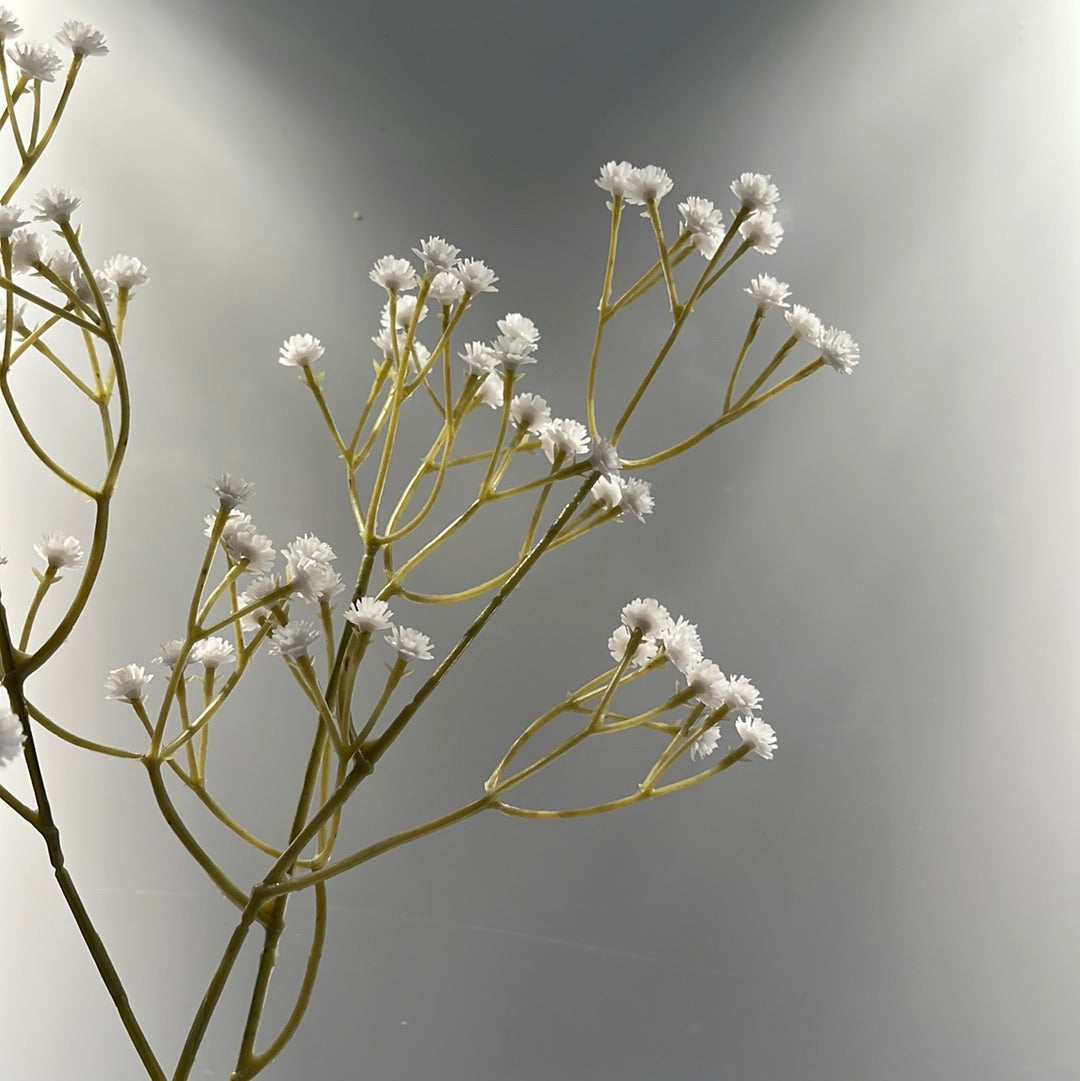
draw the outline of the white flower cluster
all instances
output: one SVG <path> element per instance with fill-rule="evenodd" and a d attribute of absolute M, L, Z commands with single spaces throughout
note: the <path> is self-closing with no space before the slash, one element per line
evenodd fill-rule
<path fill-rule="evenodd" d="M 754 714 L 762 707 L 762 695 L 746 676 L 726 676 L 716 664 L 705 658 L 696 626 L 683 617 L 673 618 L 665 607 L 653 598 L 638 598 L 623 607 L 620 623 L 609 639 L 608 648 L 615 661 L 623 661 L 633 632 L 639 632 L 640 638 L 630 662 L 635 666 L 643 669 L 662 655 L 685 677 L 688 689 L 710 710 L 724 710 L 724 716 L 734 715 L 736 729 L 742 743 L 762 758 L 771 759 L 777 743 L 774 729 Z M 720 741 L 719 727 L 715 724 L 707 728 L 691 746 L 690 755 L 692 759 L 711 755 Z"/>
<path fill-rule="evenodd" d="M 350 605 L 344 614 L 345 618 L 362 633 L 370 634 L 375 631 L 389 629 L 391 633 L 383 637 L 395 650 L 403 660 L 432 660 L 431 641 L 428 636 L 412 628 L 394 625 L 391 620 L 392 612 L 387 602 L 370 596 L 363 596 Z"/>

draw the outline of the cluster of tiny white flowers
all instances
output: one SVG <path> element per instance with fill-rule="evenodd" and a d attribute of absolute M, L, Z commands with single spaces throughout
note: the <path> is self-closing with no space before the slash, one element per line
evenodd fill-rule
<path fill-rule="evenodd" d="M 332 602 L 345 588 L 340 576 L 330 564 L 336 557 L 331 546 L 312 534 L 307 534 L 296 538 L 282 550 L 286 560 L 285 578 L 293 587 L 296 594 L 309 603 Z"/>
<path fill-rule="evenodd" d="M 628 511 L 643 523 L 645 515 L 653 512 L 655 505 L 650 483 L 640 478 L 627 478 L 615 472 L 598 478 L 589 493 L 596 502 L 602 503 L 612 510 L 618 508 L 620 517 L 623 511 Z"/>

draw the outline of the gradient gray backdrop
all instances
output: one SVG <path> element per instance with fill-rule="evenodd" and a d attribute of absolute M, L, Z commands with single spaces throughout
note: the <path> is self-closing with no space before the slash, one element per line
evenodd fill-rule
<path fill-rule="evenodd" d="M 94 604 L 63 657 L 31 686 L 45 706 L 81 733 L 138 745 L 131 712 L 101 697 L 107 669 L 148 658 L 179 628 L 215 474 L 226 468 L 258 483 L 252 514 L 280 545 L 307 529 L 334 543 L 346 569 L 357 554 L 334 460 L 309 400 L 275 358 L 282 337 L 311 330 L 326 342 L 327 391 L 346 413 L 381 299 L 365 276 L 374 259 L 440 232 L 497 270 L 501 293 L 478 301 L 466 334 L 483 338 L 506 310 L 532 315 L 545 337 L 524 387 L 545 395 L 560 415 L 579 416 L 608 221 L 594 176 L 608 158 L 664 164 L 680 198 L 699 193 L 728 208 L 727 183 L 742 170 L 771 171 L 783 194 L 788 234 L 776 257 L 747 259 L 732 286 L 763 269 L 790 281 L 798 299 L 857 337 L 864 360 L 850 379 L 828 371 L 654 475 L 657 515 L 606 530 L 544 563 L 361 793 L 349 828 L 371 840 L 469 800 L 515 732 L 553 699 L 601 669 L 621 604 L 651 594 L 699 624 L 709 656 L 758 682 L 780 741 L 775 761 L 745 764 L 688 794 L 608 816 L 554 824 L 481 816 L 334 882 L 328 955 L 308 1020 L 267 1081 L 615 1081 L 665 1077 L 695 1081 L 1072 1081 L 1079 1076 L 1080 737 L 1075 658 L 1078 650 L 1077 225 L 1080 20 L 1068 0 L 841 0 L 395 3 L 34 0 L 16 5 L 32 39 L 77 16 L 107 32 L 112 55 L 89 61 L 55 148 L 30 187 L 65 182 L 84 196 L 85 243 L 98 261 L 119 250 L 141 256 L 154 278 L 134 302 L 127 346 L 136 414 L 108 563 Z M 70 862 L 155 1046 L 170 1065 L 235 916 L 161 826 L 141 767 L 84 756 L 41 740 Z M 41 841 L 10 814 L 0 816 L 2 1077 L 132 1081 L 143 1076 L 51 879 Z M 308 716 L 280 704 L 281 683 L 263 658 L 267 681 L 220 723 L 218 777 L 265 832 L 284 828 Z M 648 406 L 657 428 L 631 430 L 624 451 L 646 451 L 713 414 L 723 393 L 715 355 L 731 355 L 748 311 L 728 296 L 703 305 Z M 2 482 L 5 598 L 17 613 L 31 594 L 31 544 L 45 528 L 87 535 L 87 508 L 29 469 L 6 425 Z M 608 402 L 618 401 L 664 331 L 662 298 L 606 358 Z M 194 1076 L 226 1079 L 245 1002 L 232 984 Z M 298 901 L 274 989 L 281 1003 L 295 978 L 311 908 Z M 456 572 L 473 581 L 498 563 L 494 539 L 458 552 Z M 536 787 L 536 799 L 573 800 L 590 781 L 579 767 Z M 205 827 L 207 842 L 249 882 L 262 866 Z M 53 416 L 58 445 L 72 447 L 90 419 L 75 410 Z M 448 649 L 451 620 L 409 613 Z M 611 793 L 613 764 L 591 758 L 599 798 Z M 24 793 L 20 763 L 3 780 Z"/>

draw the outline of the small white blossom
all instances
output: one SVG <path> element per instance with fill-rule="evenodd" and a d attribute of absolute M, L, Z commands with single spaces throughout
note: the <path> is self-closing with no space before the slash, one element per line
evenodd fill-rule
<path fill-rule="evenodd" d="M 728 688 L 728 680 L 716 664 L 708 660 L 702 659 L 689 665 L 683 672 L 688 686 L 703 703 L 711 709 L 718 709 L 724 706 Z"/>
<path fill-rule="evenodd" d="M 103 56 L 109 51 L 104 34 L 90 24 L 78 20 L 67 20 L 62 25 L 61 29 L 56 35 L 57 40 L 68 47 L 75 55 Z"/>
<path fill-rule="evenodd" d="M 787 282 L 782 282 L 769 275 L 761 274 L 751 280 L 750 286 L 743 290 L 753 298 L 760 309 L 766 310 L 772 307 L 788 308 L 785 297 L 790 296 L 790 290 Z"/>
<path fill-rule="evenodd" d="M 635 170 L 631 163 L 624 161 L 618 163 L 610 161 L 601 167 L 599 178 L 594 181 L 597 186 L 613 195 L 625 196 L 629 184 Z"/>
<path fill-rule="evenodd" d="M 369 274 L 369 278 L 375 283 L 394 293 L 400 292 L 414 288 L 417 284 L 415 270 L 409 261 L 392 255 L 387 255 L 377 260 Z"/>
<path fill-rule="evenodd" d="M 805 306 L 796 304 L 791 311 L 784 314 L 794 337 L 808 342 L 815 345 L 820 342 L 824 329 L 821 320 Z"/>
<path fill-rule="evenodd" d="M 588 453 L 589 439 L 586 428 L 582 423 L 570 418 L 559 418 L 552 421 L 539 432 L 542 448 L 549 461 L 553 463 L 558 453 L 574 458 Z"/>
<path fill-rule="evenodd" d="M 529 393 L 515 395 L 511 402 L 510 418 L 518 426 L 525 429 L 534 434 L 539 434 L 543 427 L 550 422 L 551 417 L 550 408 L 545 399 L 538 395 Z"/>
<path fill-rule="evenodd" d="M 58 532 L 51 532 L 44 535 L 41 541 L 34 545 L 36 553 L 45 560 L 49 567 L 55 570 L 82 566 L 84 560 L 84 552 L 78 540 L 72 536 L 66 536 Z"/>
<path fill-rule="evenodd" d="M 423 262 L 426 275 L 436 274 L 449 271 L 456 263 L 460 252 L 458 248 L 438 236 L 431 236 L 426 240 L 421 242 L 420 248 L 412 250 Z"/>
<path fill-rule="evenodd" d="M 231 510 L 247 500 L 254 493 L 254 485 L 239 477 L 234 477 L 227 472 L 220 475 L 212 486 L 218 497 L 221 504 Z"/>
<path fill-rule="evenodd" d="M 608 639 L 608 648 L 611 655 L 616 661 L 622 661 L 629 643 L 630 631 L 625 625 L 620 624 Z M 643 667 L 656 658 L 659 651 L 656 641 L 644 637 L 638 645 L 632 658 L 632 663 L 638 667 Z"/>
<path fill-rule="evenodd" d="M 360 631 L 369 633 L 379 630 L 383 630 L 392 626 L 392 612 L 387 602 L 370 596 L 363 596 L 353 603 L 345 610 L 344 617 Z"/>
<path fill-rule="evenodd" d="M 476 392 L 476 399 L 482 403 L 494 409 L 500 408 L 504 403 L 504 380 L 497 372 L 493 371 L 487 374 Z"/>
<path fill-rule="evenodd" d="M 21 753 L 25 737 L 20 720 L 11 710 L 7 704 L 2 704 L 0 708 L 0 766 L 13 762 Z M 1 17 L 5 9 L 0 9 Z"/>
<path fill-rule="evenodd" d="M 416 311 L 418 298 L 410 294 L 404 294 L 397 297 L 395 309 L 395 322 L 399 331 L 407 330 L 412 323 Z M 383 307 L 380 316 L 380 324 L 384 329 L 388 330 L 390 323 L 390 307 L 388 301 Z M 417 323 L 422 322 L 427 316 L 427 306 L 421 306 Z"/>
<path fill-rule="evenodd" d="M 536 346 L 525 339 L 498 335 L 492 347 L 496 357 L 506 370 L 513 372 L 517 370 L 521 365 L 537 363 L 535 355 Z"/>
<path fill-rule="evenodd" d="M 621 614 L 621 623 L 630 630 L 641 630 L 647 639 L 659 638 L 673 624 L 669 611 L 654 598 L 638 598 L 623 607 Z"/>
<path fill-rule="evenodd" d="M 22 29 L 15 16 L 7 7 L 0 7 L 0 43 L 18 36 L 22 33 Z"/>
<path fill-rule="evenodd" d="M 601 475 L 590 489 L 590 494 L 595 501 L 605 504 L 609 510 L 619 506 L 622 496 L 622 490 L 618 476 L 610 477 Z"/>
<path fill-rule="evenodd" d="M 859 347 L 849 333 L 834 327 L 830 327 L 821 333 L 815 344 L 821 351 L 822 358 L 832 367 L 843 374 L 851 374 L 854 368 L 859 362 Z"/>
<path fill-rule="evenodd" d="M 498 292 L 493 283 L 500 279 L 480 260 L 463 260 L 451 270 L 461 282 L 466 293 L 470 296 L 483 292 Z"/>
<path fill-rule="evenodd" d="M 300 535 L 286 546 L 283 553 L 289 562 L 299 561 L 305 559 L 326 565 L 336 559 L 336 555 L 330 545 L 313 534 Z"/>
<path fill-rule="evenodd" d="M 211 636 L 198 642 L 193 646 L 190 656 L 192 661 L 202 664 L 205 669 L 211 670 L 223 664 L 234 663 L 235 659 L 235 650 L 233 644 L 224 638 L 217 636 Z"/>
<path fill-rule="evenodd" d="M 66 188 L 55 186 L 40 191 L 31 207 L 36 220 L 49 220 L 59 224 L 69 223 L 71 215 L 81 204 L 81 199 Z"/>
<path fill-rule="evenodd" d="M 432 660 L 431 641 L 428 636 L 412 628 L 394 626 L 390 635 L 385 636 L 385 640 L 392 646 L 402 659 Z"/>
<path fill-rule="evenodd" d="M 7 205 L 0 205 L 0 237 L 5 238 L 11 237 L 14 232 L 28 223 L 22 219 L 23 210 L 12 204 Z"/>
<path fill-rule="evenodd" d="M 690 753 L 691 760 L 710 756 L 719 744 L 721 737 L 718 726 L 713 725 L 703 731 L 699 737 L 691 744 Z"/>
<path fill-rule="evenodd" d="M 172 639 L 162 644 L 159 648 L 159 654 L 152 659 L 154 663 L 173 670 L 179 661 L 185 642 L 180 639 Z M 185 670 L 193 661 L 192 651 L 189 651 L 184 661 Z"/>
<path fill-rule="evenodd" d="M 13 306 L 13 329 L 21 333 L 25 331 L 25 321 L 26 303 L 22 301 L 16 301 Z M 7 320 L 7 316 L 6 303 L 0 303 L 0 332 L 5 331 Z"/>
<path fill-rule="evenodd" d="M 491 373 L 498 364 L 498 358 L 489 344 L 479 341 L 474 341 L 466 344 L 464 352 L 459 355 L 473 373 L 486 375 Z"/>
<path fill-rule="evenodd" d="M 777 745 L 777 740 L 774 729 L 760 718 L 754 717 L 748 720 L 740 718 L 736 720 L 735 725 L 743 745 L 748 746 L 752 752 L 767 760 L 772 758 Z"/>
<path fill-rule="evenodd" d="M 739 201 L 741 208 L 757 211 L 772 211 L 779 199 L 779 193 L 776 185 L 771 182 L 771 174 L 744 173 L 730 185 L 730 189 Z"/>
<path fill-rule="evenodd" d="M 640 522 L 644 522 L 645 515 L 653 513 L 655 502 L 651 494 L 651 483 L 641 478 L 628 478 L 618 477 L 621 490 L 621 507 L 635 516 Z"/>
<path fill-rule="evenodd" d="M 463 283 L 449 271 L 441 271 L 435 275 L 431 282 L 429 294 L 435 301 L 444 306 L 449 306 L 461 300 L 465 292 Z"/>
<path fill-rule="evenodd" d="M 255 527 L 250 515 L 235 509 L 230 511 L 223 525 L 221 536 L 225 539 L 240 532 L 256 532 Z M 202 535 L 210 538 L 216 518 L 216 514 L 206 514 L 204 518 L 205 528 Z"/>
<path fill-rule="evenodd" d="M 663 631 L 661 636 L 665 647 L 665 654 L 677 670 L 685 675 L 691 667 L 701 662 L 703 657 L 702 646 L 696 625 L 689 623 L 684 617 L 680 616 Z"/>
<path fill-rule="evenodd" d="M 617 451 L 610 441 L 601 437 L 594 444 L 589 459 L 593 468 L 599 470 L 604 477 L 610 479 L 620 471 L 621 463 Z"/>
<path fill-rule="evenodd" d="M 243 608 L 259 600 L 279 588 L 280 584 L 274 576 L 262 575 L 252 579 L 248 584 L 246 589 L 237 597 L 237 608 Z M 241 627 L 243 631 L 250 633 L 256 632 L 270 615 L 270 609 L 264 606 L 260 606 L 241 618 Z"/>
<path fill-rule="evenodd" d="M 21 229 L 13 235 L 12 258 L 13 267 L 16 271 L 35 269 L 37 264 L 44 260 L 45 250 L 45 240 L 40 234 L 33 230 Z"/>
<path fill-rule="evenodd" d="M 104 276 L 113 284 L 117 291 L 125 291 L 130 294 L 135 292 L 138 288 L 147 283 L 149 279 L 149 273 L 146 267 L 137 257 L 119 254 L 110 258 L 106 263 L 103 270 Z"/>
<path fill-rule="evenodd" d="M 497 325 L 502 335 L 510 339 L 527 341 L 531 345 L 540 340 L 540 335 L 533 321 L 520 313 L 508 313 L 504 318 L 497 320 Z"/>
<path fill-rule="evenodd" d="M 276 555 L 271 540 L 266 536 L 243 530 L 221 535 L 225 548 L 231 559 L 237 562 L 247 560 L 243 572 L 255 575 L 265 574 L 272 568 Z"/>
<path fill-rule="evenodd" d="M 303 598 L 307 603 L 328 602 L 332 601 L 344 590 L 344 584 L 339 574 L 327 564 L 311 559 L 301 557 L 289 559 L 286 568 L 286 580 L 294 589 L 295 593 Z"/>
<path fill-rule="evenodd" d="M 723 238 L 722 212 L 715 208 L 713 201 L 691 195 L 687 200 L 677 205 L 683 220 L 685 229 L 690 233 L 693 244 L 702 256 L 711 259 Z"/>
<path fill-rule="evenodd" d="M 140 701 L 146 697 L 147 687 L 154 675 L 146 673 L 144 667 L 134 664 L 129 664 L 111 671 L 105 682 L 106 698 L 130 702 Z"/>
<path fill-rule="evenodd" d="M 307 654 L 310 647 L 319 637 L 319 633 L 314 624 L 308 621 L 289 621 L 284 627 L 280 627 L 271 635 L 270 653 L 274 655 L 298 657 Z"/>
<path fill-rule="evenodd" d="M 18 42 L 8 51 L 8 55 L 24 74 L 28 78 L 40 81 L 53 82 L 56 74 L 65 65 L 59 55 L 49 46 L 37 43 Z"/>
<path fill-rule="evenodd" d="M 725 703 L 733 714 L 738 713 L 749 715 L 753 711 L 761 708 L 762 697 L 759 691 L 745 675 L 728 678 L 728 684 L 725 694 Z"/>
<path fill-rule="evenodd" d="M 658 203 L 673 187 L 673 182 L 664 169 L 655 165 L 650 165 L 633 170 L 625 191 L 626 202 L 635 205 L 643 205 L 649 202 Z"/>
<path fill-rule="evenodd" d="M 325 351 L 320 340 L 309 333 L 293 335 L 286 339 L 280 348 L 279 364 L 286 366 L 308 367 L 322 356 Z"/>
<path fill-rule="evenodd" d="M 776 252 L 782 239 L 784 231 L 782 226 L 771 214 L 764 211 L 757 211 L 749 216 L 739 227 L 739 231 L 745 240 L 750 242 L 751 246 L 760 253 L 770 255 Z"/>

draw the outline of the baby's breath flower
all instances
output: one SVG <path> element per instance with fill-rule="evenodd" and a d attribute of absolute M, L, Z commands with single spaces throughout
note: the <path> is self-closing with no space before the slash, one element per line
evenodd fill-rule
<path fill-rule="evenodd" d="M 394 626 L 390 635 L 385 636 L 385 640 L 396 650 L 400 657 L 406 660 L 412 659 L 419 660 L 432 660 L 431 641 L 428 636 L 414 629 L 405 627 Z"/>
<path fill-rule="evenodd" d="M 622 496 L 622 490 L 617 477 L 609 477 L 601 475 L 590 489 L 590 494 L 596 502 L 604 503 L 610 510 L 619 506 Z"/>
<path fill-rule="evenodd" d="M 610 161 L 601 167 L 599 178 L 594 181 L 597 186 L 613 195 L 625 196 L 628 186 L 635 171 L 634 166 L 625 160 L 620 162 Z"/>
<path fill-rule="evenodd" d="M 617 662 L 622 660 L 626 652 L 630 636 L 630 631 L 625 625 L 620 624 L 608 639 L 608 648 L 611 655 Z M 632 658 L 632 663 L 638 667 L 643 667 L 653 660 L 657 655 L 659 650 L 657 643 L 649 638 L 643 638 L 639 643 Z"/>
<path fill-rule="evenodd" d="M 654 598 L 638 598 L 623 607 L 621 614 L 621 623 L 630 630 L 641 630 L 646 637 L 651 639 L 661 637 L 673 621 L 667 609 Z"/>
<path fill-rule="evenodd" d="M 285 626 L 278 629 L 272 634 L 271 639 L 270 654 L 295 657 L 307 654 L 310 647 L 319 637 L 319 633 L 314 624 L 308 621 L 289 621 Z"/>
<path fill-rule="evenodd" d="M 729 684 L 724 674 L 716 664 L 708 660 L 701 659 L 690 664 L 682 671 L 687 681 L 687 685 L 703 703 L 711 709 L 718 709 L 724 706 Z"/>
<path fill-rule="evenodd" d="M 250 515 L 233 508 L 229 513 L 223 525 L 221 536 L 225 539 L 240 532 L 255 533 L 255 527 Z M 202 535 L 210 538 L 216 518 L 216 514 L 206 514 L 204 518 L 205 528 Z"/>
<path fill-rule="evenodd" d="M 237 562 L 247 560 L 243 572 L 255 575 L 265 574 L 272 568 L 276 555 L 271 541 L 267 536 L 243 530 L 239 530 L 235 532 L 223 534 L 222 538 L 227 552 L 231 559 Z"/>
<path fill-rule="evenodd" d="M 474 341 L 466 344 L 464 352 L 459 354 L 471 371 L 478 374 L 490 374 L 498 364 L 498 358 L 489 344 L 479 341 Z"/>
<path fill-rule="evenodd" d="M 627 203 L 635 205 L 643 205 L 649 202 L 658 203 L 673 187 L 673 182 L 664 169 L 651 164 L 644 167 L 632 170 L 629 181 L 626 186 L 625 197 Z"/>
<path fill-rule="evenodd" d="M 691 236 L 695 248 L 705 257 L 711 259 L 723 238 L 722 212 L 715 208 L 713 201 L 691 195 L 687 200 L 677 205 L 683 220 L 684 226 Z"/>
<path fill-rule="evenodd" d="M 235 662 L 235 650 L 233 644 L 222 637 L 212 636 L 195 643 L 191 651 L 191 660 L 197 663 L 201 663 L 205 669 L 211 670 L 221 665 Z"/>
<path fill-rule="evenodd" d="M 12 204 L 7 205 L 0 205 L 0 237 L 6 238 L 11 237 L 14 232 L 27 224 L 22 218 L 23 210 Z"/>
<path fill-rule="evenodd" d="M 22 33 L 22 29 L 15 16 L 7 7 L 0 7 L 0 43 L 18 36 Z"/>
<path fill-rule="evenodd" d="M 37 263 L 42 262 L 45 252 L 45 239 L 35 231 L 27 229 L 21 229 L 13 234 L 12 261 L 14 270 L 27 270 L 34 269 Z"/>
<path fill-rule="evenodd" d="M 8 51 L 8 55 L 24 74 L 28 78 L 40 81 L 50 82 L 54 81 L 56 72 L 65 66 L 59 55 L 48 45 L 33 43 L 20 42 Z"/>
<path fill-rule="evenodd" d="M 106 698 L 122 701 L 133 702 L 140 701 L 146 697 L 147 686 L 153 678 L 153 674 L 147 674 L 141 665 L 129 664 L 111 671 L 105 682 Z"/>
<path fill-rule="evenodd" d="M 772 211 L 779 199 L 779 193 L 776 185 L 771 182 L 771 174 L 744 173 L 730 185 L 730 190 L 740 201 L 741 208 L 757 211 Z"/>
<path fill-rule="evenodd" d="M 81 204 L 81 199 L 68 189 L 54 185 L 39 192 L 31 209 L 36 216 L 35 220 L 49 220 L 59 224 L 69 223 L 71 215 Z"/>
<path fill-rule="evenodd" d="M 451 270 L 461 282 L 466 293 L 470 296 L 483 292 L 498 292 L 493 283 L 500 279 L 480 260 L 463 260 Z"/>
<path fill-rule="evenodd" d="M 540 338 L 540 334 L 533 321 L 520 313 L 508 313 L 504 318 L 497 320 L 497 325 L 502 335 L 512 340 L 522 340 L 534 345 Z"/>
<path fill-rule="evenodd" d="M 786 308 L 790 306 L 785 302 L 785 298 L 790 295 L 790 290 L 787 282 L 782 282 L 769 275 L 761 274 L 751 280 L 750 286 L 744 289 L 755 301 L 759 309 L 766 310 L 772 307 Z"/>
<path fill-rule="evenodd" d="M 460 252 L 458 248 L 438 236 L 429 236 L 427 240 L 422 241 L 419 249 L 413 249 L 414 253 L 423 261 L 426 276 L 435 273 L 448 272 L 457 261 Z"/>
<path fill-rule="evenodd" d="M 463 283 L 449 271 L 439 271 L 432 280 L 428 294 L 440 305 L 449 306 L 461 300 L 465 291 Z"/>
<path fill-rule="evenodd" d="M 220 475 L 212 486 L 218 497 L 221 504 L 231 510 L 247 500 L 254 493 L 254 485 L 239 477 L 235 478 L 227 472 Z"/>
<path fill-rule="evenodd" d="M 406 294 L 397 298 L 395 314 L 396 325 L 399 330 L 405 330 L 411 325 L 417 305 L 417 296 Z M 389 329 L 390 319 L 389 301 L 383 307 L 380 318 L 380 324 L 385 329 Z M 427 314 L 426 305 L 420 308 L 418 323 L 424 320 Z"/>
<path fill-rule="evenodd" d="M 665 654 L 679 672 L 685 674 L 690 667 L 699 663 L 703 659 L 702 645 L 696 625 L 689 623 L 684 617 L 680 616 L 663 631 L 661 636 L 665 647 Z"/>
<path fill-rule="evenodd" d="M 731 677 L 727 680 L 728 685 L 725 694 L 725 703 L 733 714 L 738 713 L 749 715 L 755 710 L 761 708 L 762 697 L 759 691 L 746 676 L 741 675 L 736 677 Z"/>
<path fill-rule="evenodd" d="M 621 508 L 630 511 L 640 522 L 644 522 L 645 515 L 653 513 L 655 502 L 651 494 L 651 483 L 641 478 L 626 478 L 618 477 L 621 490 Z"/>
<path fill-rule="evenodd" d="M 25 737 L 20 719 L 10 710 L 8 704 L 0 705 L 0 767 L 13 761 L 20 755 Z"/>
<path fill-rule="evenodd" d="M 239 608 L 243 608 L 257 601 L 279 588 L 280 584 L 274 576 L 262 575 L 252 579 L 245 590 L 238 595 L 237 604 Z M 241 627 L 243 631 L 250 633 L 257 631 L 270 613 L 268 607 L 262 606 L 241 617 Z"/>
<path fill-rule="evenodd" d="M 72 536 L 66 536 L 58 532 L 51 532 L 44 535 L 41 541 L 35 544 L 35 552 L 44 559 L 49 567 L 55 570 L 79 567 L 84 563 L 84 552 L 78 540 Z"/>
<path fill-rule="evenodd" d="M 107 54 L 109 50 L 103 33 L 88 23 L 76 20 L 67 20 L 62 25 L 61 29 L 56 35 L 57 40 L 71 49 L 74 54 L 79 55 L 101 56 Z"/>
<path fill-rule="evenodd" d="M 497 372 L 493 371 L 487 374 L 476 392 L 476 399 L 483 404 L 495 409 L 502 407 L 504 403 L 504 383 L 502 378 Z"/>
<path fill-rule="evenodd" d="M 796 304 L 791 311 L 784 314 L 794 337 L 808 342 L 815 345 L 820 342 L 824 329 L 821 320 L 805 306 Z"/>
<path fill-rule="evenodd" d="M 345 610 L 344 617 L 360 631 L 369 633 L 379 630 L 387 629 L 392 626 L 391 618 L 393 614 L 387 602 L 370 596 L 363 596 L 353 603 Z"/>
<path fill-rule="evenodd" d="M 13 306 L 13 328 L 17 331 L 21 333 L 25 331 L 25 323 L 24 319 L 26 310 L 26 303 L 22 301 L 17 301 Z M 7 317 L 6 303 L 0 303 L 0 332 L 6 328 Z"/>
<path fill-rule="evenodd" d="M 589 453 L 589 438 L 586 427 L 579 421 L 568 418 L 560 418 L 551 421 L 539 433 L 542 448 L 549 461 L 554 463 L 557 453 L 561 453 L 571 458 Z"/>
<path fill-rule="evenodd" d="M 711 755 L 720 742 L 721 737 L 719 727 L 714 725 L 704 730 L 699 737 L 691 744 L 690 757 L 692 761 L 698 758 L 703 758 Z"/>
<path fill-rule="evenodd" d="M 777 745 L 777 740 L 774 729 L 760 718 L 754 717 L 748 719 L 738 718 L 734 724 L 744 746 L 748 746 L 752 752 L 767 760 L 773 758 L 773 753 Z"/>
<path fill-rule="evenodd" d="M 589 459 L 590 464 L 595 469 L 599 470 L 604 477 L 610 479 L 621 470 L 621 463 L 616 450 L 610 441 L 601 437 L 594 444 Z"/>
<path fill-rule="evenodd" d="M 308 367 L 322 356 L 325 351 L 320 340 L 309 333 L 293 335 L 284 341 L 280 349 L 279 364 L 286 366 Z"/>
<path fill-rule="evenodd" d="M 172 639 L 159 646 L 160 653 L 152 659 L 154 663 L 173 670 L 178 662 L 184 647 L 184 641 L 180 639 Z M 184 660 L 184 669 L 193 663 L 194 658 L 190 650 Z"/>
<path fill-rule="evenodd" d="M 859 361 L 859 347 L 849 333 L 834 327 L 830 327 L 822 332 L 816 344 L 821 351 L 822 358 L 832 367 L 843 374 L 850 374 Z"/>
<path fill-rule="evenodd" d="M 510 418 L 517 425 L 537 435 L 551 420 L 550 408 L 546 400 L 538 395 L 529 393 L 515 395 L 511 402 Z"/>
<path fill-rule="evenodd" d="M 369 274 L 370 279 L 390 292 L 395 293 L 414 288 L 417 284 L 415 270 L 409 261 L 392 255 L 387 255 L 377 260 Z"/>
<path fill-rule="evenodd" d="M 283 553 L 289 562 L 297 562 L 304 559 L 327 565 L 334 560 L 336 556 L 331 546 L 313 534 L 300 535 L 286 546 Z"/>
<path fill-rule="evenodd" d="M 763 211 L 757 211 L 752 214 L 740 225 L 739 230 L 744 239 L 750 242 L 752 247 L 760 253 L 770 255 L 776 252 L 782 239 L 784 231 L 782 226 L 770 213 Z"/>
<path fill-rule="evenodd" d="M 113 284 L 117 291 L 125 291 L 130 294 L 149 281 L 149 273 L 145 265 L 136 257 L 120 254 L 110 258 L 106 263 L 103 270 L 104 276 Z"/>

